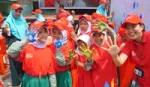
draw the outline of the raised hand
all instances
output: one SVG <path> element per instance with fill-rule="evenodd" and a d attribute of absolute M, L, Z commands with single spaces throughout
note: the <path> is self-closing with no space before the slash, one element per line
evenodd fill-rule
<path fill-rule="evenodd" d="M 117 40 L 116 35 L 112 35 L 114 36 L 114 39 L 113 42 L 110 38 L 110 42 L 111 42 L 108 46 L 110 47 L 108 48 L 100 47 L 103 49 L 107 50 L 111 55 L 112 56 L 117 56 L 119 54 L 117 53 L 121 53 L 120 52 L 123 48 L 125 45 L 125 43 L 121 44 L 121 46 L 119 48 L 117 45 Z"/>
<path fill-rule="evenodd" d="M 87 60 L 90 61 L 92 60 L 92 57 L 94 53 L 94 49 L 90 50 L 88 47 L 83 44 L 82 45 L 79 49 L 81 49 L 81 53 L 85 56 L 86 56 Z"/>
<path fill-rule="evenodd" d="M 27 38 L 30 42 L 34 42 L 35 40 L 35 32 L 31 31 L 27 31 L 26 38 L 27 36 Z"/>

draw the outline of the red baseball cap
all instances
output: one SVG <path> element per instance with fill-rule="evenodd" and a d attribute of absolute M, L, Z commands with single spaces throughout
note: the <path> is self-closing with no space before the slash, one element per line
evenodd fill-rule
<path fill-rule="evenodd" d="M 42 13 L 41 9 L 37 9 L 33 12 L 31 13 L 33 14 L 41 14 Z"/>
<path fill-rule="evenodd" d="M 14 3 L 16 4 L 12 4 L 11 9 L 16 10 L 16 9 L 20 9 L 23 10 L 23 8 L 20 4 Z"/>
<path fill-rule="evenodd" d="M 135 14 L 131 14 L 127 16 L 123 24 L 122 23 L 122 27 L 125 27 L 126 23 L 136 24 L 143 23 L 142 19 L 137 15 Z"/>
<path fill-rule="evenodd" d="M 109 3 L 105 0 L 100 0 L 100 4 L 106 4 Z"/>

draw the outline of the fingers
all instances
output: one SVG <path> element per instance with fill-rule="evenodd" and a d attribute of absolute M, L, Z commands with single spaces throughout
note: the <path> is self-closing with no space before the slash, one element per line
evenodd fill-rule
<path fill-rule="evenodd" d="M 120 47 L 119 46 L 120 51 L 124 48 L 125 44 L 126 43 L 122 43 Z"/>
<path fill-rule="evenodd" d="M 104 47 L 100 47 L 103 49 L 107 51 L 108 51 L 108 49 Z"/>
<path fill-rule="evenodd" d="M 108 36 L 109 42 L 110 40 L 110 45 L 114 45 L 113 44 L 112 40 L 110 36 Z"/>
<path fill-rule="evenodd" d="M 109 48 L 111 46 L 108 41 L 107 39 L 106 42 L 106 43 L 108 46 Z"/>
<path fill-rule="evenodd" d="M 117 41 L 116 34 L 113 35 L 114 39 L 114 45 L 117 45 Z"/>

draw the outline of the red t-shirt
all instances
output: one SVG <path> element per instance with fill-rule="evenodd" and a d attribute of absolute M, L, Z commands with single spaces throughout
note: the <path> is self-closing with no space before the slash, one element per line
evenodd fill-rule
<path fill-rule="evenodd" d="M 67 18 L 70 14 L 68 11 L 64 10 L 62 11 L 57 13 L 57 19 L 63 18 Z"/>
<path fill-rule="evenodd" d="M 140 43 L 139 44 L 132 40 L 128 41 L 125 46 L 123 50 L 122 49 L 122 53 L 126 53 L 124 54 L 128 55 L 129 58 L 132 58 L 132 61 L 135 62 L 136 66 L 140 68 L 144 71 L 144 76 L 142 78 L 138 77 L 138 82 L 139 80 L 140 87 L 149 87 L 150 85 L 150 79 L 149 81 L 150 77 L 150 32 L 144 32 L 142 38 L 142 42 Z M 136 53 L 137 55 L 136 57 L 132 57 L 132 51 Z"/>
<path fill-rule="evenodd" d="M 44 76 L 48 74 L 55 74 L 55 66 L 56 68 L 55 64 L 54 55 L 53 55 L 51 50 L 48 47 L 44 48 L 38 48 L 34 46 L 31 44 L 30 44 L 26 46 L 20 54 L 20 56 L 16 59 L 23 62 L 23 66 L 22 67 L 25 72 L 26 73 L 32 76 Z"/>

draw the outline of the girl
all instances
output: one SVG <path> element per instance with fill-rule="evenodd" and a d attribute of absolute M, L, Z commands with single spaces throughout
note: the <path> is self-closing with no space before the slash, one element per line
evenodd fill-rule
<path fill-rule="evenodd" d="M 3 30 L 2 34 L 6 39 L 6 40 L 8 47 L 14 42 L 17 41 L 24 40 L 26 36 L 25 35 L 26 30 L 28 27 L 28 25 L 26 21 L 22 15 L 21 16 L 21 11 L 24 9 L 20 6 L 22 5 L 16 4 L 12 4 L 10 13 L 6 20 L 4 22 L 2 26 Z M 13 58 L 9 58 L 10 66 L 11 74 L 12 84 L 13 86 L 17 86 L 20 85 L 22 76 L 23 76 L 22 65 L 21 63 L 17 61 L 12 59 Z"/>
<path fill-rule="evenodd" d="M 131 86 L 138 87 L 149 87 L 150 83 L 150 80 L 148 78 L 150 77 L 149 72 L 150 74 L 150 68 L 149 70 L 150 63 L 149 59 L 150 53 L 149 48 L 150 40 L 149 42 L 150 34 L 149 32 L 143 32 L 145 29 L 144 25 L 141 18 L 137 15 L 133 14 L 131 14 L 127 16 L 122 26 L 122 27 L 126 29 L 127 33 L 127 35 L 130 40 L 126 42 L 124 49 L 123 46 L 125 45 L 121 45 L 121 47 L 116 46 L 116 44 L 111 46 L 108 51 L 111 55 L 114 61 L 117 66 L 122 66 L 120 65 L 124 64 L 127 59 L 131 59 L 136 65 L 135 69 L 134 70 L 134 79 L 131 83 Z M 119 55 L 117 54 L 120 52 L 120 48 L 123 48 L 123 49 Z"/>
<path fill-rule="evenodd" d="M 89 15 L 85 14 L 80 16 L 79 17 L 79 29 L 77 31 L 77 35 L 76 33 L 75 35 L 76 29 L 74 33 L 73 31 L 71 35 L 73 36 L 71 36 L 74 41 L 76 42 L 76 41 L 78 37 L 79 36 L 85 34 L 86 34 L 90 35 L 91 31 L 91 17 Z"/>
<path fill-rule="evenodd" d="M 31 26 L 27 33 L 28 41 L 27 39 L 23 41 L 19 42 L 19 41 L 13 43 L 8 50 L 8 55 L 12 57 L 12 58 L 16 58 L 16 60 L 22 62 L 23 64 L 22 69 L 23 69 L 25 73 L 22 79 L 22 82 L 21 87 L 57 87 L 56 85 L 55 68 L 55 64 L 54 55 L 53 55 L 51 50 L 46 46 L 46 42 L 48 35 L 48 31 L 46 27 L 44 26 L 42 22 L 36 21 L 31 25 Z M 29 42 L 30 40 L 30 44 Z"/>
<path fill-rule="evenodd" d="M 91 22 L 91 17 L 89 15 L 85 14 L 81 16 L 79 16 L 79 28 L 77 32 L 77 36 L 79 36 L 85 34 L 89 34 L 90 36 L 91 29 L 91 25 L 90 20 Z"/>
<path fill-rule="evenodd" d="M 94 85 L 94 87 L 106 87 L 104 86 L 108 85 L 112 87 L 117 87 L 117 69 L 111 58 L 111 56 L 103 49 L 101 48 L 108 48 L 110 45 L 111 44 L 110 37 L 108 37 L 105 31 L 101 32 L 101 29 L 97 28 L 92 28 L 92 32 L 91 36 L 93 44 L 92 45 L 90 49 L 94 49 L 94 53 L 91 60 L 87 60 L 89 61 L 93 61 L 91 72 L 92 72 L 92 78 Z"/>
<path fill-rule="evenodd" d="M 71 50 L 73 48 L 71 43 L 68 39 L 67 33 L 68 35 L 68 33 L 66 29 L 67 27 L 67 23 L 66 23 L 67 21 L 62 18 L 63 19 L 60 19 L 54 22 L 53 27 L 51 30 L 52 38 L 53 38 L 53 42 L 50 46 L 51 50 L 53 50 L 53 52 L 56 58 L 57 64 L 57 71 L 56 75 L 57 81 L 57 87 L 72 87 L 72 79 L 70 69 L 70 59 L 68 57 L 69 50 Z"/>
<path fill-rule="evenodd" d="M 92 79 L 92 75 L 91 71 L 88 71 L 88 67 L 85 67 L 87 59 L 87 58 L 91 58 L 92 56 L 92 52 L 88 50 L 84 49 L 85 48 L 89 49 L 91 45 L 91 43 L 90 36 L 85 34 L 80 36 L 79 36 L 76 43 L 77 43 L 77 48 L 76 53 L 78 54 L 78 58 L 76 59 L 78 59 L 77 64 L 77 73 L 78 77 L 76 78 L 78 78 L 77 83 L 77 87 L 94 87 Z"/>

